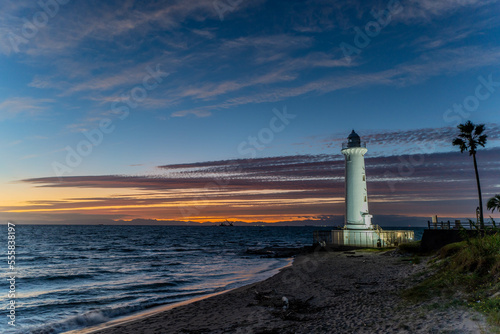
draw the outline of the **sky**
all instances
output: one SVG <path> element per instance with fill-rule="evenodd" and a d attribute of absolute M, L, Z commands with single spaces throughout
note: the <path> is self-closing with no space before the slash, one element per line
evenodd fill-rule
<path fill-rule="evenodd" d="M 485 125 L 489 143 L 477 154 L 484 202 L 500 191 L 500 0 L 321 1 L 219 0 L 177 1 L 99 1 L 55 0 L 25 1 L 3 0 L 0 5 L 0 185 L 0 219 L 29 223 L 154 223 L 213 222 L 227 219 L 244 222 L 341 222 L 344 208 L 344 166 L 341 145 L 353 128 L 367 144 L 366 162 L 370 212 L 375 224 L 425 222 L 433 215 L 451 218 L 473 218 L 478 198 L 472 159 L 451 145 L 459 124 L 468 120 Z"/>

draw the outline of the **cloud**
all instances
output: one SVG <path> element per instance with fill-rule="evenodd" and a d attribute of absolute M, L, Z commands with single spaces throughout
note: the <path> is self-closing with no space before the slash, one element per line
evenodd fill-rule
<path fill-rule="evenodd" d="M 213 108 L 200 107 L 202 108 L 194 109 L 190 109 L 177 111 L 172 113 L 170 116 L 175 117 L 184 117 L 189 115 L 193 115 L 200 118 L 207 117 L 211 116 L 212 114 L 213 113 L 206 109 L 211 109 Z"/>
<path fill-rule="evenodd" d="M 466 71 L 476 68 L 495 65 L 500 61 L 500 48 L 491 48 L 487 51 L 477 47 L 461 47 L 447 49 L 435 50 L 424 55 L 415 60 L 408 61 L 385 70 L 373 72 L 351 70 L 349 74 L 326 75 L 314 80 L 309 80 L 305 83 L 299 80 L 294 81 L 286 86 L 275 85 L 263 92 L 258 91 L 247 92 L 239 94 L 234 97 L 229 97 L 218 103 L 190 109 L 185 109 L 174 114 L 180 116 L 230 108 L 241 105 L 283 101 L 289 98 L 310 94 L 325 94 L 349 88 L 362 88 L 374 86 L 394 86 L 399 87 L 419 84 L 433 77 L 454 74 L 458 71 Z M 295 62 L 307 63 L 295 60 Z"/>
<path fill-rule="evenodd" d="M 442 143 L 449 144 L 457 136 L 458 132 L 457 127 L 443 127 L 441 128 L 429 128 L 380 132 L 363 136 L 363 140 L 374 143 L 378 145 L 397 144 L 404 146 L 411 144 Z M 489 140 L 495 140 L 500 139 L 500 125 L 494 123 L 490 123 L 486 125 L 488 137 Z"/>
<path fill-rule="evenodd" d="M 18 145 L 24 142 L 21 140 L 14 140 L 16 141 L 12 141 L 4 144 L 0 144 L 0 146 L 4 148 L 11 147 Z"/>
<path fill-rule="evenodd" d="M 21 207 L 3 207 L 2 211 L 11 212 L 26 211 L 33 212 L 62 211 L 104 213 L 110 211 L 135 217 L 153 217 L 165 219 L 179 219 L 222 216 L 241 217 L 318 215 L 325 214 L 341 215 L 343 211 L 344 185 L 344 159 L 340 154 L 334 157 L 327 155 L 305 155 L 214 161 L 160 166 L 157 175 L 151 176 L 106 175 L 98 176 L 49 177 L 28 179 L 22 181 L 38 187 L 75 188 L 128 189 L 128 195 L 87 198 L 70 198 L 58 201 L 45 200 L 28 203 Z M 403 155 L 366 158 L 366 165 L 370 203 L 374 214 L 387 215 L 400 214 L 404 215 L 429 216 L 434 212 L 460 215 L 466 212 L 473 213 L 476 205 L 476 187 L 472 161 L 468 155 L 457 152 Z M 479 151 L 478 158 L 484 197 L 492 196 L 498 191 L 500 167 L 500 148 Z M 458 207 L 452 203 L 462 203 Z"/>
<path fill-rule="evenodd" d="M 166 7 L 163 3 L 128 1 L 107 2 L 97 1 L 72 2 L 60 7 L 56 16 L 50 20 L 47 24 L 21 51 L 33 55 L 49 55 L 65 53 L 78 47 L 89 40 L 100 41 L 113 41 L 128 34 L 145 35 L 153 28 L 172 29 L 180 26 L 187 17 L 200 21 L 210 18 L 214 18 L 217 14 L 212 8 L 212 0 L 201 0 L 193 2 L 171 1 Z M 28 11 L 20 5 L 16 6 L 11 4 L 4 13 L 7 19 L 5 25 L 12 28 L 8 30 L 19 35 L 24 22 L 22 18 L 30 19 L 33 14 L 41 9 L 33 4 Z M 8 49 L 3 49 L 4 53 L 9 54 Z M 2 42 L 7 45 L 7 40 Z"/>
<path fill-rule="evenodd" d="M 453 13 L 460 10 L 475 9 L 492 4 L 497 2 L 497 0 L 442 0 L 438 1 L 428 0 L 409 0 L 411 1 L 402 2 L 403 10 L 397 16 L 398 19 L 408 22 L 421 21 L 429 21 L 434 18 L 442 16 L 449 16 Z"/>
<path fill-rule="evenodd" d="M 193 22 L 202 23 L 206 21 L 212 21 L 220 24 L 219 15 L 214 6 L 214 0 L 201 0 L 191 1 L 173 0 L 166 2 L 132 0 L 118 1 L 108 1 L 90 0 L 88 1 L 72 1 L 64 5 L 60 5 L 56 15 L 50 19 L 26 45 L 22 45 L 20 52 L 33 56 L 40 56 L 51 57 L 65 55 L 71 55 L 75 50 L 99 44 L 106 45 L 119 45 L 130 50 L 142 47 L 142 43 L 130 43 L 131 39 L 140 40 L 146 39 L 159 31 L 165 34 L 181 30 L 186 26 L 186 22 Z M 10 56 L 13 50 L 7 37 L 10 32 L 22 36 L 22 27 L 26 20 L 30 20 L 35 13 L 42 10 L 36 3 L 22 2 L 15 2 L 6 0 L 7 4 L 2 3 L 3 22 L 0 22 L 0 32 L 4 32 L 0 38 L 0 52 Z M 252 7 L 259 6 L 263 1 L 245 1 L 231 8 L 230 13 L 225 14 L 226 18 L 244 12 Z M 207 30 L 194 28 L 192 32 L 205 39 L 212 39 L 215 35 Z"/>
<path fill-rule="evenodd" d="M 53 99 L 40 98 L 26 97 L 12 97 L 6 99 L 0 103 L 0 121 L 3 120 L 13 118 L 25 114 L 31 115 L 32 116 L 43 112 L 49 109 L 51 104 L 55 102 Z"/>
<path fill-rule="evenodd" d="M 243 78 L 238 81 L 234 80 L 217 83 L 210 83 L 199 85 L 198 87 L 186 88 L 181 89 L 178 95 L 185 97 L 191 97 L 195 99 L 202 99 L 206 100 L 218 96 L 222 95 L 248 87 L 258 85 L 264 85 L 293 80 L 297 78 L 283 70 L 279 71 L 275 71 L 255 76 L 251 78 Z"/>
<path fill-rule="evenodd" d="M 72 85 L 69 89 L 65 90 L 64 95 L 70 95 L 76 92 L 85 91 L 97 91 L 101 92 L 125 86 L 138 85 L 142 84 L 143 78 L 148 75 L 146 68 L 147 66 L 151 66 L 151 64 L 141 64 L 130 67 L 126 67 L 118 72 L 111 75 L 109 73 L 99 76 L 95 76 L 84 82 Z"/>
<path fill-rule="evenodd" d="M 367 143 L 369 149 L 368 156 L 372 157 L 387 156 L 390 151 L 392 155 L 409 154 L 424 154 L 449 152 L 454 150 L 451 144 L 452 140 L 458 135 L 458 129 L 455 127 L 442 127 L 440 128 L 425 128 L 405 130 L 389 130 L 367 131 L 361 134 L 362 141 Z M 336 133 L 328 136 L 311 136 L 303 139 L 303 141 L 292 144 L 297 146 L 316 147 L 323 149 L 329 149 L 341 147 L 341 143 L 346 141 L 346 133 Z M 487 147 L 491 147 L 495 148 L 499 146 L 500 134 L 500 125 L 495 123 L 486 123 L 486 131 L 488 135 L 488 142 Z"/>
<path fill-rule="evenodd" d="M 238 34 L 228 31 L 234 22 L 220 22 L 211 0 L 201 0 L 193 2 L 173 1 L 166 5 L 162 3 L 129 1 L 104 3 L 96 1 L 70 3 L 61 8 L 59 14 L 31 41 L 26 51 L 36 65 L 50 67 L 50 74 L 35 74 L 29 86 L 40 89 L 57 89 L 60 97 L 82 98 L 100 103 L 116 98 L 116 90 L 141 82 L 146 64 L 162 63 L 166 71 L 176 73 L 144 103 L 143 108 L 163 108 L 164 113 L 176 117 L 191 115 L 206 117 L 212 115 L 214 111 L 250 104 L 274 102 L 309 94 L 326 94 L 340 90 L 380 85 L 405 86 L 421 83 L 432 77 L 497 64 L 500 58 L 500 50 L 493 48 L 485 50 L 473 46 L 442 49 L 447 44 L 445 38 L 464 39 L 474 32 L 466 29 L 457 35 L 451 27 L 447 34 L 417 41 L 412 46 L 431 51 L 413 59 L 378 71 L 366 70 L 363 54 L 355 61 L 347 64 L 338 46 L 339 33 L 331 29 L 354 24 L 339 21 L 349 11 L 359 12 L 357 19 L 363 20 L 378 3 L 368 4 L 358 1 L 307 1 L 303 4 L 275 4 L 270 8 L 262 8 L 266 17 L 274 10 L 284 10 L 291 15 L 277 22 L 279 29 Z M 434 3 L 429 1 L 413 1 L 407 3 L 408 17 L 416 17 L 418 13 L 432 13 L 439 16 L 456 7 L 483 6 L 479 1 L 463 0 Z M 242 2 L 229 14 L 255 23 L 256 14 L 252 9 L 265 2 Z M 6 26 L 15 27 L 15 17 L 20 22 L 24 12 L 10 3 Z M 323 45 L 321 34 L 332 33 L 332 47 Z M 340 71 L 349 67 L 349 73 Z M 107 51 L 95 53 L 100 49 Z"/>

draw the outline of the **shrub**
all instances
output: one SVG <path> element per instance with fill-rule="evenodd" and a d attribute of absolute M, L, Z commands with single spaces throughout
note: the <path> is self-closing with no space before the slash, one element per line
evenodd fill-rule
<path fill-rule="evenodd" d="M 457 253 L 467 246 L 467 243 L 464 241 L 461 242 L 453 243 L 446 245 L 439 250 L 438 253 L 438 257 L 442 259 L 449 257 Z"/>
<path fill-rule="evenodd" d="M 398 246 L 398 251 L 401 253 L 413 253 L 411 254 L 419 253 L 421 248 L 421 242 L 419 241 L 411 241 L 413 242 L 404 243 Z"/>
<path fill-rule="evenodd" d="M 480 238 L 475 238 L 471 239 L 469 244 L 458 250 L 458 251 L 449 265 L 451 270 L 455 270 L 464 273 L 476 273 L 482 276 L 490 276 L 492 273 L 492 269 L 498 270 L 500 263 L 500 234 L 496 233 L 497 234 L 482 237 Z"/>

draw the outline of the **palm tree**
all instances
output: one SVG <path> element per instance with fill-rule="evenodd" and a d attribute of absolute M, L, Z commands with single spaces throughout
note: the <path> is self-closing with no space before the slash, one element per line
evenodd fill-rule
<path fill-rule="evenodd" d="M 487 209 L 492 211 L 492 214 L 495 210 L 495 209 L 500 212 L 500 195 L 498 194 L 488 200 L 487 205 Z"/>
<path fill-rule="evenodd" d="M 461 153 L 467 150 L 473 158 L 475 172 L 477 185 L 479 201 L 480 223 L 481 229 L 484 229 L 484 225 L 483 210 L 481 190 L 476 158 L 476 154 L 478 146 L 484 147 L 486 143 L 487 139 L 487 135 L 483 134 L 485 128 L 485 124 L 480 124 L 476 125 L 470 121 L 465 122 L 464 124 L 460 124 L 456 127 L 461 131 L 458 137 L 453 140 L 453 146 L 460 146 Z"/>

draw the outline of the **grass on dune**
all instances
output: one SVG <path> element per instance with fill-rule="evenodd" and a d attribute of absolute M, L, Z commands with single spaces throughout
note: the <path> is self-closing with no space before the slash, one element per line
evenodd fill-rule
<path fill-rule="evenodd" d="M 485 314 L 490 324 L 500 328 L 500 232 L 482 237 L 471 238 L 461 242 L 450 244 L 440 249 L 434 259 L 430 261 L 434 274 L 417 285 L 403 292 L 403 297 L 409 300 L 416 301 L 429 300 L 437 296 L 451 299 L 450 304 L 459 304 L 471 307 Z"/>

